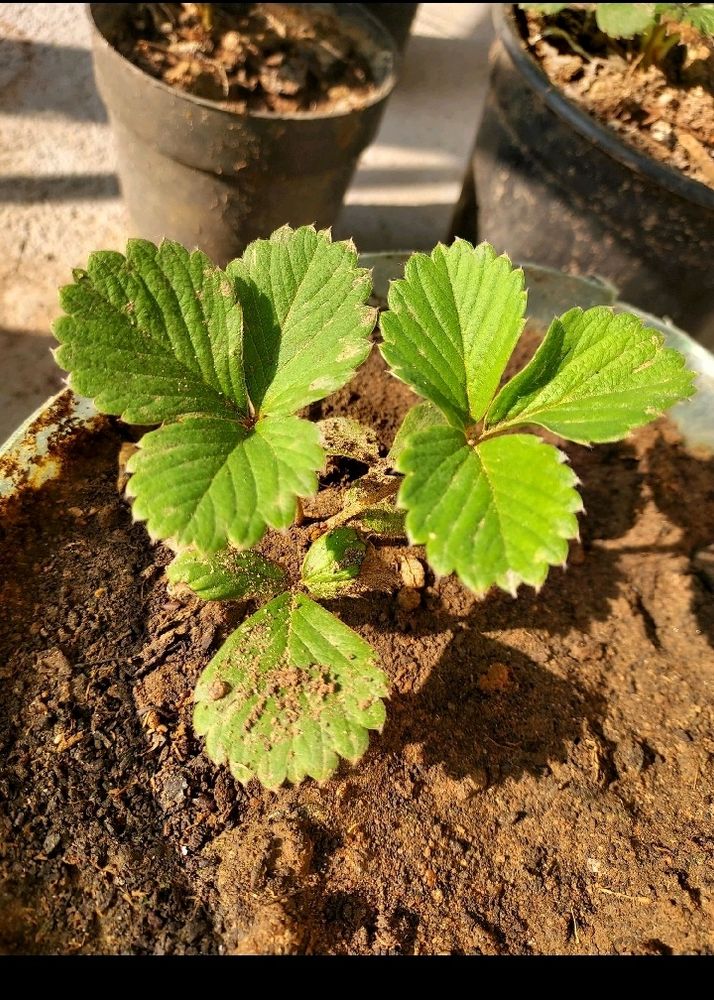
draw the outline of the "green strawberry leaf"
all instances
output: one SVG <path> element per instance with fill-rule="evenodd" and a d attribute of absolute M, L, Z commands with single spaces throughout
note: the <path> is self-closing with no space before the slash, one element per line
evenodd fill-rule
<path fill-rule="evenodd" d="M 278 565 L 255 552 L 241 552 L 226 547 L 213 556 L 206 556 L 194 550 L 188 550 L 178 555 L 167 568 L 166 574 L 170 584 L 186 586 L 205 601 L 238 601 L 261 598 L 271 598 L 283 589 L 285 582 L 285 573 Z"/>
<path fill-rule="evenodd" d="M 646 31 L 655 22 L 655 3 L 596 3 L 596 19 L 599 29 L 611 37 L 622 38 L 631 38 Z"/>
<path fill-rule="evenodd" d="M 567 439 L 582 443 L 615 441 L 625 437 L 632 429 L 644 425 L 693 392 L 693 374 L 686 369 L 683 357 L 677 351 L 665 348 L 662 335 L 645 326 L 639 318 L 629 314 L 615 314 L 609 307 L 596 307 L 586 311 L 573 309 L 554 321 L 531 362 L 503 388 L 487 415 L 486 428 L 498 430 L 528 424 L 544 427 Z"/>
<path fill-rule="evenodd" d="M 506 435 L 474 444 L 456 428 L 436 426 L 412 435 L 397 465 L 406 477 L 398 499 L 407 512 L 406 526 L 411 544 L 425 544 L 429 563 L 438 574 L 456 572 L 463 583 L 477 593 L 484 593 L 495 584 L 514 595 L 522 582 L 540 588 L 551 565 L 565 564 L 569 540 L 578 536 L 577 514 L 583 507 L 575 487 L 577 479 L 559 451 L 533 435 Z"/>
<path fill-rule="evenodd" d="M 442 425 L 447 422 L 440 409 L 428 401 L 413 406 L 407 413 L 395 437 L 387 459 L 390 463 L 395 464 L 404 450 L 410 435 L 418 431 L 437 425 Z"/>
<path fill-rule="evenodd" d="M 75 283 L 61 290 L 60 302 L 66 314 L 53 327 L 60 346 L 54 354 L 59 365 L 70 372 L 69 385 L 78 393 L 93 399 L 101 412 L 119 415 L 129 423 L 155 424 L 191 413 L 222 415 L 235 419 L 248 415 L 248 402 L 242 365 L 242 314 L 229 279 L 199 251 L 190 254 L 180 245 L 166 241 L 159 247 L 142 240 L 130 240 L 125 257 L 115 252 L 97 252 L 90 256 L 86 271 L 75 271 Z"/>
<path fill-rule="evenodd" d="M 317 423 L 324 449 L 327 455 L 345 457 L 369 465 L 379 460 L 379 444 L 377 436 L 373 430 L 350 418 L 342 417 L 333 417 L 323 419 Z"/>
<path fill-rule="evenodd" d="M 680 20 L 691 25 L 699 31 L 703 36 L 710 36 L 714 35 L 714 4 L 701 4 L 697 6 L 690 4 L 684 5 L 666 5 L 669 6 L 675 6 L 678 10 L 670 12 Z"/>
<path fill-rule="evenodd" d="M 56 324 L 58 362 L 70 371 L 70 383 L 77 392 L 93 398 L 100 411 L 120 415 L 128 422 L 165 425 L 145 438 L 128 471 L 136 473 L 130 487 L 136 518 L 146 520 L 152 536 L 170 540 L 178 548 L 194 546 L 209 555 L 228 543 L 242 549 L 258 541 L 268 527 L 286 528 L 295 516 L 297 498 L 314 494 L 325 457 L 317 430 L 291 414 L 343 385 L 369 352 L 376 313 L 364 305 L 372 289 L 368 272 L 358 267 L 353 244 L 332 242 L 329 234 L 306 227 L 296 231 L 286 228 L 249 246 L 243 259 L 230 265 L 230 278 L 198 251 L 191 253 L 174 243 L 129 242 L 125 256 L 108 251 L 91 255 L 86 271 L 75 271 L 75 283 L 62 290 L 61 301 L 66 314 Z"/>
<path fill-rule="evenodd" d="M 134 499 L 133 512 L 135 519 L 146 521 L 150 536 L 170 541 L 178 549 L 194 546 L 204 553 L 214 553 L 228 544 L 242 550 L 258 543 L 267 528 L 284 529 L 294 523 L 297 497 L 308 497 L 317 491 L 317 474 L 325 462 L 316 426 L 293 416 L 263 418 L 253 427 L 216 416 L 189 416 L 144 435 L 139 449 L 131 458 L 126 468 L 133 474 L 126 491 Z"/>
<path fill-rule="evenodd" d="M 376 311 L 364 305 L 372 292 L 369 272 L 358 266 L 356 250 L 351 242 L 332 242 L 329 233 L 305 226 L 296 230 L 284 226 L 267 239 L 256 240 L 246 250 L 242 258 L 229 264 L 227 270 L 243 309 L 247 335 L 245 343 L 245 368 L 249 394 L 256 411 L 262 414 L 289 414 L 345 386 L 370 352 L 372 332 L 376 321 Z"/>
<path fill-rule="evenodd" d="M 312 545 L 305 558 L 302 568 L 302 581 L 315 597 L 323 599 L 330 599 L 347 589 L 358 576 L 368 547 L 353 528 L 337 528 L 318 538 Z"/>
<path fill-rule="evenodd" d="M 406 266 L 404 279 L 392 282 L 389 294 L 389 312 L 382 315 L 383 355 L 397 377 L 440 408 L 454 427 L 465 427 L 483 417 L 497 389 L 506 365 L 523 329 L 526 300 L 523 271 L 513 268 L 506 256 L 497 257 L 492 247 L 482 243 L 477 249 L 464 240 L 457 240 L 451 247 L 437 246 L 430 256 L 419 253 L 413 255 Z"/>
<path fill-rule="evenodd" d="M 534 3 L 520 3 L 518 6 L 522 9 L 527 10 L 532 9 L 539 13 L 546 15 L 551 15 L 556 14 L 569 7 L 569 4 L 543 3 L 544 4 Z"/>
<path fill-rule="evenodd" d="M 342 757 L 355 764 L 368 747 L 368 730 L 381 730 L 386 717 L 382 699 L 388 695 L 388 678 L 375 666 L 376 653 L 358 635 L 304 595 L 283 594 L 245 622 L 227 641 L 200 677 L 195 696 L 194 729 L 206 738 L 206 750 L 215 763 L 228 763 L 237 781 L 246 782 L 255 776 L 268 788 L 278 788 L 284 781 L 299 782 L 308 775 L 322 782 L 332 775 Z"/>

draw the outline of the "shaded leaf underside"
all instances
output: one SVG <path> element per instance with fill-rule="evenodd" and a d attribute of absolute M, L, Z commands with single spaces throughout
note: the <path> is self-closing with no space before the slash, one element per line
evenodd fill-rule
<path fill-rule="evenodd" d="M 598 3 L 595 5 L 597 23 L 600 30 L 612 37 L 631 38 L 646 31 L 655 21 L 655 3 Z"/>

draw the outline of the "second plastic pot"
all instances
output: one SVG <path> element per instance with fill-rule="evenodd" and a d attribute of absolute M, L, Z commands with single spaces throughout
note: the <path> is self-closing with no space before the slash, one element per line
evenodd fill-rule
<path fill-rule="evenodd" d="M 141 71 L 111 46 L 131 4 L 94 3 L 89 5 L 93 28 L 95 74 L 115 135 L 122 191 L 139 234 L 156 242 L 166 236 L 190 247 L 198 246 L 220 265 L 240 254 L 250 240 L 267 235 L 284 224 L 330 226 L 337 216 L 360 154 L 375 136 L 388 97 L 393 87 L 396 50 L 390 33 L 358 4 L 338 4 L 340 17 L 360 29 L 368 41 L 368 52 L 376 84 L 372 99 L 359 108 L 339 113 L 241 114 L 173 88 Z"/>
<path fill-rule="evenodd" d="M 491 84 L 474 160 L 479 235 L 519 260 L 532 260 L 576 274 L 599 274 L 615 282 L 629 302 L 670 318 L 710 348 L 714 348 L 714 285 L 711 280 L 711 260 L 714 255 L 714 190 L 637 151 L 574 104 L 555 88 L 526 48 L 511 4 L 494 5 L 498 40 L 492 53 Z"/>

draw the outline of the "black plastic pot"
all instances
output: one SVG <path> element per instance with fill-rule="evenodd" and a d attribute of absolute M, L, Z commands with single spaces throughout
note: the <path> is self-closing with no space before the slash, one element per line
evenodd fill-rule
<path fill-rule="evenodd" d="M 399 50 L 403 50 L 409 36 L 412 24 L 415 18 L 419 5 L 418 3 L 367 3 L 362 5 L 381 22 L 391 34 Z"/>
<path fill-rule="evenodd" d="M 93 3 L 88 5 L 93 26 L 93 44 L 96 80 L 115 134 L 121 187 L 138 232 L 149 239 L 171 238 L 191 247 L 198 246 L 220 265 L 240 254 L 250 240 L 267 235 L 284 224 L 329 226 L 334 222 L 362 150 L 373 140 L 393 84 L 396 49 L 389 33 L 359 4 L 337 4 L 340 17 L 361 28 L 369 40 L 371 61 L 378 87 L 374 99 L 363 107 L 336 114 L 238 114 L 215 103 L 172 88 L 139 70 L 110 45 L 131 3 Z"/>
<path fill-rule="evenodd" d="M 494 7 L 497 38 L 492 54 L 491 84 L 474 158 L 479 235 L 517 259 L 532 261 L 576 274 L 598 274 L 615 282 L 627 301 L 670 318 L 710 348 L 714 347 L 714 283 L 711 278 L 714 249 L 714 190 L 645 155 L 622 142 L 615 133 L 593 119 L 557 91 L 526 48 L 512 5 L 499 4 Z"/>

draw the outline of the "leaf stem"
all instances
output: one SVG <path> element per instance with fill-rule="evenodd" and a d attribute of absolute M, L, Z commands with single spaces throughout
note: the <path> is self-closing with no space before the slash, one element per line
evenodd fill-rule
<path fill-rule="evenodd" d="M 204 31 L 209 34 L 213 31 L 214 23 L 214 5 L 209 3 L 207 4 L 198 4 L 197 7 L 198 7 L 201 19 L 201 23 Z"/>

